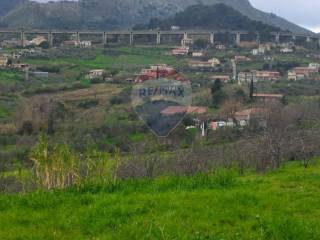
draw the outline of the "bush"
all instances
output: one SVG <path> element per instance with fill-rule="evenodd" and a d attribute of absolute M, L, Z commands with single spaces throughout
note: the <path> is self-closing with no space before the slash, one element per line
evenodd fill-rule
<path fill-rule="evenodd" d="M 43 49 L 48 49 L 50 47 L 48 41 L 46 41 L 42 42 L 39 46 L 40 47 Z"/>
<path fill-rule="evenodd" d="M 38 65 L 37 70 L 44 72 L 57 73 L 61 72 L 60 71 L 60 67 L 55 65 L 48 65 L 46 66 L 39 66 Z"/>
<path fill-rule="evenodd" d="M 97 106 L 99 102 L 97 101 L 99 100 L 87 100 L 80 102 L 78 105 L 78 107 L 86 109 Z"/>
<path fill-rule="evenodd" d="M 123 103 L 123 99 L 120 99 L 122 98 L 118 96 L 114 96 L 110 99 L 110 103 L 113 105 L 118 105 Z"/>
<path fill-rule="evenodd" d="M 22 135 L 26 134 L 27 135 L 31 135 L 33 132 L 33 125 L 31 121 L 27 120 L 28 121 L 24 121 L 21 128 L 20 133 Z"/>

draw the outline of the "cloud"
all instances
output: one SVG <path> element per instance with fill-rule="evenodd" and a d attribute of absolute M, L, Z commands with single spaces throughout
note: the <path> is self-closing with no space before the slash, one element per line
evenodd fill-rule
<path fill-rule="evenodd" d="M 304 1 L 298 0 L 250 0 L 253 6 L 261 10 L 269 12 L 273 12 L 279 16 L 286 18 L 286 19 L 302 26 L 306 26 L 310 29 L 314 28 L 319 30 L 320 20 L 320 13 L 319 15 L 320 7 L 320 1 L 310 0 L 302 0 Z"/>

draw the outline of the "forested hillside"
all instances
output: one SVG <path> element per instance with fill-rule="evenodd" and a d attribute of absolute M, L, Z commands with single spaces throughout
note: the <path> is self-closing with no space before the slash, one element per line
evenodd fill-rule
<path fill-rule="evenodd" d="M 252 20 L 242 14 L 236 10 L 224 4 L 219 4 L 208 6 L 202 4 L 198 4 L 189 7 L 185 10 L 167 19 L 163 20 L 156 18 L 150 20 L 149 24 L 144 26 L 147 29 L 155 29 L 157 28 L 169 30 L 171 26 L 179 26 L 185 29 L 201 29 L 220 30 L 224 29 L 233 30 L 265 31 L 279 31 L 280 29 L 263 23 L 261 22 Z"/>

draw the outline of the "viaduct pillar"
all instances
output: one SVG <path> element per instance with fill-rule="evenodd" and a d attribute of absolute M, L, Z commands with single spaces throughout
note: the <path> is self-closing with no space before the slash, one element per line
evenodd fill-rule
<path fill-rule="evenodd" d="M 215 36 L 214 32 L 211 32 L 210 35 L 210 43 L 213 44 L 215 43 Z"/>
<path fill-rule="evenodd" d="M 241 43 L 241 33 L 237 32 L 236 35 L 236 44 L 238 47 Z"/>
<path fill-rule="evenodd" d="M 133 45 L 134 43 L 134 36 L 133 32 L 130 32 L 130 38 L 129 42 L 130 40 L 130 45 Z"/>
<path fill-rule="evenodd" d="M 161 43 L 161 34 L 159 31 L 157 34 L 157 40 L 156 41 L 157 45 L 160 45 Z"/>
<path fill-rule="evenodd" d="M 276 43 L 280 43 L 280 33 L 276 33 L 275 37 L 275 41 Z"/>
<path fill-rule="evenodd" d="M 106 45 L 107 45 L 108 41 L 108 37 L 106 32 L 103 32 L 103 44 Z"/>
<path fill-rule="evenodd" d="M 296 35 L 293 34 L 292 37 L 292 39 L 295 43 L 296 39 Z"/>
<path fill-rule="evenodd" d="M 260 34 L 258 33 L 256 33 L 256 40 L 257 44 L 261 44 L 260 43 L 261 38 L 260 40 Z"/>
<path fill-rule="evenodd" d="M 48 37 L 48 41 L 49 47 L 53 47 L 53 33 L 50 31 L 49 30 Z"/>
<path fill-rule="evenodd" d="M 22 30 L 20 33 L 21 37 L 20 35 L 21 45 L 23 47 L 25 47 L 25 32 Z"/>
<path fill-rule="evenodd" d="M 80 32 L 76 32 L 76 41 L 79 42 L 80 42 Z"/>
<path fill-rule="evenodd" d="M 186 32 L 184 32 L 184 39 L 187 39 L 188 37 L 188 33 Z"/>
<path fill-rule="evenodd" d="M 311 38 L 312 37 L 308 36 L 307 35 L 306 40 L 308 43 L 311 42 Z"/>

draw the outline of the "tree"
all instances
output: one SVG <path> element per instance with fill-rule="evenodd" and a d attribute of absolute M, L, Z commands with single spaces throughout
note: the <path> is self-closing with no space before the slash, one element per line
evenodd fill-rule
<path fill-rule="evenodd" d="M 195 40 L 193 45 L 194 45 L 195 48 L 202 49 L 206 49 L 210 44 L 208 40 L 204 39 L 199 39 Z"/>
<path fill-rule="evenodd" d="M 253 78 L 251 79 L 250 88 L 250 99 L 253 103 L 254 100 L 254 96 L 253 98 L 254 92 L 254 85 Z"/>
<path fill-rule="evenodd" d="M 10 57 L 7 62 L 7 66 L 11 66 L 13 63 L 13 61 Z"/>
<path fill-rule="evenodd" d="M 274 169 L 278 169 L 284 157 L 284 154 L 287 148 L 287 143 L 293 138 L 289 134 L 295 133 L 294 129 L 302 118 L 304 113 L 296 106 L 291 107 L 289 106 L 284 106 L 280 103 L 276 103 L 269 104 L 266 114 L 266 124 L 263 130 L 261 138 L 262 142 L 261 143 L 263 147 L 261 149 L 264 154 L 263 160 Z"/>
<path fill-rule="evenodd" d="M 222 88 L 222 84 L 220 79 L 218 79 L 214 81 L 214 83 L 211 88 L 211 92 L 213 95 L 213 93 L 221 90 Z"/>
<path fill-rule="evenodd" d="M 222 84 L 220 79 L 216 79 L 214 83 L 211 88 L 212 103 L 212 107 L 217 108 L 222 104 L 226 97 L 226 95 L 222 88 Z"/>
<path fill-rule="evenodd" d="M 50 47 L 48 41 L 44 41 L 40 43 L 39 46 L 40 48 L 44 49 L 48 49 Z"/>
<path fill-rule="evenodd" d="M 281 103 L 284 105 L 288 105 L 288 100 L 286 96 L 283 96 L 281 100 Z"/>
<path fill-rule="evenodd" d="M 23 136 L 25 134 L 27 135 L 31 135 L 33 132 L 33 126 L 32 122 L 27 120 L 28 121 L 24 121 L 21 128 L 20 132 Z"/>

